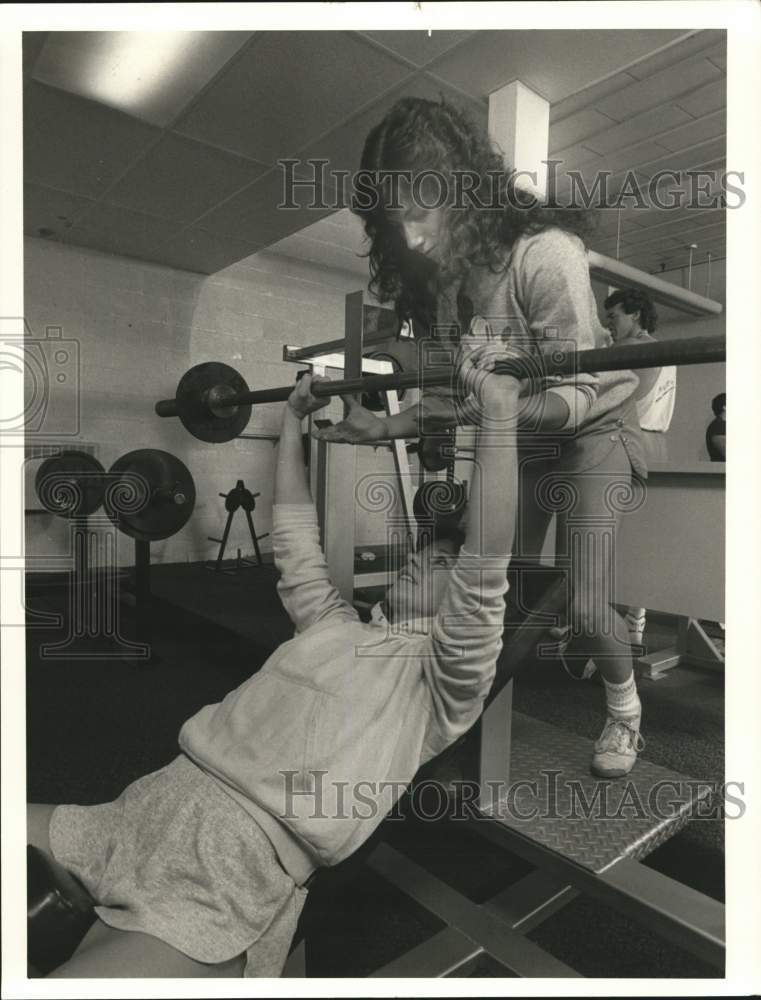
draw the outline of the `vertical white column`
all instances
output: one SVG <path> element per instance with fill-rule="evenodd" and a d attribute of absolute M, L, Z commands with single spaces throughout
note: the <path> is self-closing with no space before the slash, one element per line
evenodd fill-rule
<path fill-rule="evenodd" d="M 509 166 L 520 172 L 515 184 L 543 199 L 546 195 L 550 103 L 520 81 L 514 81 L 489 95 L 488 129 L 491 137 L 501 149 Z"/>

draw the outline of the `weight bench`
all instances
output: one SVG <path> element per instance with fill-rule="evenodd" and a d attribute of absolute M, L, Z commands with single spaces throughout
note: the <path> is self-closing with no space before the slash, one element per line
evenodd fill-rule
<path fill-rule="evenodd" d="M 95 920 L 94 900 L 74 876 L 45 852 L 27 845 L 28 922 L 28 958 L 30 979 L 44 976 L 69 959 Z M 547 627 L 547 616 L 560 614 L 565 605 L 567 588 L 565 580 L 550 573 L 545 575 L 545 586 L 537 611 L 527 613 L 521 625 L 510 634 L 509 657 L 501 657 L 495 680 L 487 700 L 488 705 L 510 681 L 518 668 L 527 666 L 541 630 Z M 380 827 L 352 856 L 331 869 L 320 869 L 315 876 L 315 882 L 347 880 L 364 864 L 382 840 L 383 834 Z M 283 976 L 290 978 L 306 977 L 306 957 L 305 944 L 310 918 L 308 900 L 299 921 Z M 413 783 L 432 778 L 465 750 L 466 756 L 470 756 L 467 745 L 472 744 L 477 726 L 419 770 Z"/>

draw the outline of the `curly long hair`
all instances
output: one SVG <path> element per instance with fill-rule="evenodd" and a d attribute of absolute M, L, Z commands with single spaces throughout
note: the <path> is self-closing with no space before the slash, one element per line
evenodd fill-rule
<path fill-rule="evenodd" d="M 515 171 L 506 165 L 486 134 L 476 127 L 461 110 L 442 98 L 439 102 L 409 96 L 396 102 L 384 119 L 369 132 L 361 157 L 360 174 L 373 178 L 374 199 L 354 199 L 351 210 L 362 219 L 369 243 L 370 289 L 380 302 L 393 301 L 400 319 L 412 319 L 426 328 L 434 318 L 437 292 L 455 282 L 461 282 L 473 267 L 487 267 L 496 273 L 507 266 L 510 247 L 519 236 L 554 226 L 582 236 L 589 230 L 589 214 L 575 209 L 544 207 L 515 187 Z M 480 205 L 465 197 L 455 210 L 446 212 L 446 229 L 436 263 L 408 249 L 398 229 L 390 223 L 386 213 L 387 199 L 382 190 L 382 175 L 392 171 L 409 171 L 411 175 L 435 172 L 454 188 L 454 175 L 466 172 L 479 178 Z"/>

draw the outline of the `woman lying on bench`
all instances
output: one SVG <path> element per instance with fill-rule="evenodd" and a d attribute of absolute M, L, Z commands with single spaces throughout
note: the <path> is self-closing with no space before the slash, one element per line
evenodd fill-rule
<path fill-rule="evenodd" d="M 309 493 L 301 440 L 302 419 L 328 402 L 311 395 L 309 376 L 299 382 L 285 407 L 276 471 L 273 541 L 281 598 L 295 626 L 295 637 L 281 646 L 258 672 L 219 703 L 205 707 L 185 723 L 179 735 L 180 754 L 171 764 L 132 783 L 116 801 L 96 806 L 29 805 L 28 840 L 73 873 L 95 900 L 97 918 L 70 959 L 50 974 L 57 977 L 123 977 L 280 976 L 313 872 L 347 858 L 370 836 L 406 789 L 419 767 L 461 736 L 476 721 L 490 688 L 502 642 L 506 572 L 513 538 L 517 481 L 514 416 L 518 408 L 519 381 L 487 371 L 496 354 L 505 356 L 504 346 L 474 345 L 462 352 L 459 370 L 461 391 L 479 414 L 477 452 L 462 548 L 451 538 L 437 538 L 411 555 L 386 597 L 386 615 L 366 625 L 332 585 L 319 543 L 316 513 Z"/>

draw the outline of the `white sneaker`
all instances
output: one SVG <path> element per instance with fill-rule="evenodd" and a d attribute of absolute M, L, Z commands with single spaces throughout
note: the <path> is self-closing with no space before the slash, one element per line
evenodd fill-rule
<path fill-rule="evenodd" d="M 595 744 L 591 765 L 592 773 L 599 777 L 606 778 L 622 777 L 629 773 L 636 762 L 638 753 L 644 749 L 645 743 L 639 732 L 640 715 L 623 718 L 608 717 L 601 736 Z"/>

